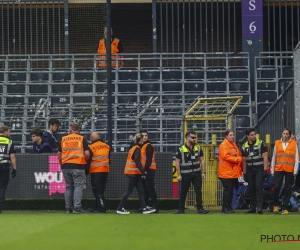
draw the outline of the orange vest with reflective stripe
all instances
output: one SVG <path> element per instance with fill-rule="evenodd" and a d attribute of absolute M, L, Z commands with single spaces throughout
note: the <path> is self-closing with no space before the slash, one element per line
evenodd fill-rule
<path fill-rule="evenodd" d="M 276 153 L 275 158 L 275 165 L 274 170 L 277 171 L 294 172 L 294 168 L 296 159 L 296 149 L 297 145 L 296 141 L 292 140 L 290 140 L 288 145 L 285 151 L 283 149 L 281 140 L 278 140 L 276 141 L 275 142 Z"/>
<path fill-rule="evenodd" d="M 153 147 L 153 151 L 151 164 L 149 168 L 153 170 L 156 170 L 155 153 L 154 155 L 155 149 L 152 144 L 148 142 L 149 143 L 144 144 L 141 149 L 141 159 L 142 167 L 145 168 L 146 160 L 147 160 L 146 151 L 147 146 L 150 145 Z"/>
<path fill-rule="evenodd" d="M 82 135 L 76 134 L 70 134 L 62 137 L 61 146 L 62 152 L 61 154 L 62 164 L 78 164 L 82 165 L 87 164 L 86 160 L 85 159 L 83 141 L 84 137 Z"/>
<path fill-rule="evenodd" d="M 141 148 L 137 145 L 134 145 L 129 151 L 125 167 L 124 174 L 130 175 L 134 175 L 141 174 L 141 173 L 136 164 L 134 160 L 132 160 L 132 157 L 134 153 L 137 148 Z"/>
<path fill-rule="evenodd" d="M 223 139 L 225 140 L 220 144 L 219 149 L 218 171 L 218 177 L 221 178 L 237 178 L 241 176 L 242 176 L 242 163 L 237 161 L 240 156 L 241 158 L 241 154 L 237 146 L 234 142 L 230 143 L 227 139 Z"/>
<path fill-rule="evenodd" d="M 116 57 L 121 58 L 115 55 L 113 55 L 119 53 L 118 47 L 119 41 L 119 39 L 115 38 L 111 44 L 111 52 L 112 56 L 111 57 L 112 61 L 111 62 L 111 66 L 115 68 L 116 66 L 116 60 L 114 60 Z M 99 44 L 97 52 L 99 54 L 104 54 L 108 53 L 106 51 L 105 39 L 101 39 L 99 43 Z M 98 66 L 101 67 L 106 67 L 106 60 L 101 61 L 101 59 L 98 63 Z M 106 55 L 102 55 L 104 56 L 100 56 L 97 58 L 106 58 Z M 121 66 L 120 61 L 118 61 L 119 68 Z"/>
<path fill-rule="evenodd" d="M 110 146 L 105 143 L 101 142 L 102 141 L 98 141 L 94 143 L 93 143 L 90 145 L 89 146 L 92 152 L 92 160 L 89 169 L 89 173 L 108 172 L 109 172 L 110 169 L 109 160 Z"/>

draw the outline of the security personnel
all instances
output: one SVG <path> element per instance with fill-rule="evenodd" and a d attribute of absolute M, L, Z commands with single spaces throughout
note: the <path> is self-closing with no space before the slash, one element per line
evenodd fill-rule
<path fill-rule="evenodd" d="M 263 191 L 264 173 L 268 168 L 268 149 L 264 142 L 260 140 L 256 139 L 256 133 L 254 128 L 248 128 L 245 132 L 248 140 L 242 146 L 243 166 L 244 179 L 248 182 L 248 189 L 250 196 L 250 209 L 245 213 L 256 213 L 256 207 L 258 213 L 261 214 L 263 213 Z"/>
<path fill-rule="evenodd" d="M 289 214 L 288 208 L 288 204 L 291 197 L 293 184 L 298 172 L 298 165 L 299 161 L 298 146 L 296 141 L 290 139 L 291 135 L 291 130 L 285 127 L 282 132 L 282 136 L 281 140 L 274 141 L 275 143 L 271 165 L 271 173 L 274 177 L 274 206 L 273 213 L 279 213 L 279 197 L 282 184 L 283 178 L 285 178 L 284 191 L 282 202 L 282 210 L 281 214 L 285 215 Z"/>
<path fill-rule="evenodd" d="M 62 137 L 62 140 L 59 148 L 58 157 L 64 177 L 66 183 L 65 198 L 66 213 L 75 213 L 77 214 L 86 213 L 86 211 L 82 209 L 81 199 L 86 179 L 85 174 L 85 168 L 89 159 L 90 155 L 88 144 L 86 140 L 83 136 L 79 134 L 79 124 L 73 121 L 70 125 L 70 134 Z M 74 208 L 72 211 L 73 204 L 72 199 L 74 198 Z"/>
<path fill-rule="evenodd" d="M 141 134 L 137 133 L 133 140 L 134 144 L 132 144 L 127 157 L 124 173 L 128 178 L 128 184 L 126 192 L 124 193 L 120 202 L 117 209 L 117 213 L 125 215 L 130 214 L 130 212 L 125 210 L 124 206 L 129 196 L 132 194 L 134 187 L 136 187 L 138 193 L 140 205 L 141 205 L 143 214 L 148 214 L 153 213 L 157 210 L 151 208 L 151 209 L 147 207 L 145 202 L 144 195 L 144 191 L 142 185 L 141 179 L 146 177 L 146 173 L 142 166 L 141 161 L 140 147 L 141 147 L 143 143 L 143 139 Z"/>
<path fill-rule="evenodd" d="M 91 173 L 91 182 L 93 193 L 96 199 L 94 208 L 90 210 L 90 212 L 99 213 L 106 213 L 105 200 L 104 194 L 106 186 L 108 176 L 110 169 L 110 146 L 107 144 L 101 141 L 100 135 L 96 132 L 92 132 L 90 136 L 90 141 L 93 142 L 89 146 L 91 153 L 91 160 L 89 170 L 90 175 Z"/>
<path fill-rule="evenodd" d="M 114 68 L 116 68 L 116 57 L 121 58 L 120 56 L 116 56 L 116 54 L 124 52 L 123 51 L 123 46 L 120 40 L 116 38 L 113 37 L 113 31 L 111 28 L 111 49 L 112 59 L 111 66 Z M 97 52 L 99 54 L 107 54 L 106 49 L 107 31 L 107 27 L 105 27 L 104 30 L 104 39 L 102 39 L 100 40 Z M 101 67 L 107 67 L 106 60 L 101 60 L 98 62 L 98 66 Z M 118 61 L 118 65 L 119 69 L 123 64 L 123 61 L 119 60 Z M 106 59 L 106 55 L 102 55 L 98 57 L 101 58 Z"/>
<path fill-rule="evenodd" d="M 141 130 L 140 132 L 143 138 L 143 144 L 141 148 L 141 162 L 144 169 L 147 174 L 147 178 L 146 179 L 142 179 L 143 189 L 144 187 L 145 201 L 148 207 L 149 205 L 149 198 L 151 198 L 152 206 L 158 213 L 158 207 L 157 196 L 155 188 L 155 176 L 156 170 L 155 153 L 155 149 L 153 145 L 148 139 L 148 131 L 146 130 Z M 137 212 L 142 212 L 142 208 L 139 209 L 134 211 Z"/>
<path fill-rule="evenodd" d="M 203 152 L 199 146 L 200 145 L 196 145 L 196 131 L 189 131 L 185 133 L 186 143 L 179 148 L 177 152 L 176 159 L 176 170 L 178 174 L 178 180 L 181 181 L 181 186 L 179 204 L 179 208 L 176 214 L 185 214 L 185 202 L 188 191 L 191 183 L 193 183 L 194 189 L 196 194 L 197 212 L 199 214 L 206 214 L 210 211 L 203 209 L 202 203 L 202 179 L 204 180 L 206 176 L 206 169 Z"/>
<path fill-rule="evenodd" d="M 225 132 L 225 136 L 224 141 L 220 144 L 219 149 L 218 173 L 218 177 L 221 181 L 223 186 L 223 200 L 222 213 L 231 214 L 235 212 L 231 206 L 233 197 L 233 190 L 238 188 L 239 184 L 238 183 L 238 178 L 242 176 L 242 163 L 243 159 L 237 146 L 234 141 L 234 131 L 228 128 Z"/>
<path fill-rule="evenodd" d="M 10 166 L 11 163 L 13 169 L 11 174 L 13 178 L 16 176 L 16 162 L 15 151 L 13 142 L 9 139 L 10 137 L 10 129 L 9 127 L 4 125 L 5 126 L 0 127 L 0 213 L 2 213 L 4 203 L 5 199 L 5 195 L 9 180 Z"/>

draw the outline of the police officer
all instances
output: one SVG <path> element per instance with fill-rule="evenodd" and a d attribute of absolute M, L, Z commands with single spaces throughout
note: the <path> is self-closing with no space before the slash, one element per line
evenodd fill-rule
<path fill-rule="evenodd" d="M 196 145 L 196 131 L 188 131 L 185 135 L 186 139 L 186 143 L 179 148 L 177 152 L 176 159 L 176 170 L 178 174 L 178 180 L 181 181 L 181 187 L 179 203 L 179 208 L 176 214 L 185 214 L 185 202 L 188 191 L 191 183 L 193 183 L 194 189 L 196 194 L 197 210 L 197 214 L 206 214 L 210 211 L 204 209 L 202 205 L 202 179 L 204 180 L 206 176 L 206 169 L 203 152 L 198 144 Z"/>
<path fill-rule="evenodd" d="M 62 137 L 61 145 L 58 150 L 58 157 L 66 184 L 65 197 L 66 214 L 74 213 L 78 214 L 87 213 L 82 208 L 81 200 L 86 179 L 85 172 L 85 168 L 90 157 L 90 153 L 87 141 L 83 136 L 79 134 L 80 127 L 78 123 L 72 122 L 70 125 L 70 134 Z M 74 209 L 72 209 L 73 205 L 73 197 L 74 199 Z"/>
<path fill-rule="evenodd" d="M 250 197 L 250 209 L 245 212 L 248 213 L 256 213 L 256 207 L 258 213 L 261 214 L 263 213 L 263 191 L 264 173 L 268 168 L 268 149 L 264 142 L 260 140 L 256 139 L 256 133 L 254 128 L 248 128 L 245 132 L 248 140 L 243 144 L 242 149 L 243 163 L 243 167 L 244 179 L 248 182 L 248 186 Z"/>
<path fill-rule="evenodd" d="M 102 141 L 98 132 L 93 132 L 90 136 L 91 145 L 89 145 L 91 153 L 91 161 L 89 169 L 89 173 L 91 174 L 91 182 L 93 193 L 96 199 L 94 208 L 90 210 L 90 212 L 99 213 L 106 213 L 105 201 L 104 194 L 109 173 L 110 169 L 110 146 Z"/>
<path fill-rule="evenodd" d="M 9 127 L 4 125 L 4 126 L 0 127 L 0 213 L 2 213 L 2 211 L 5 199 L 5 194 L 8 184 L 9 180 L 10 166 L 10 162 L 11 164 L 13 169 L 11 174 L 13 178 L 16 176 L 16 162 L 15 151 L 13 142 L 9 139 L 10 137 L 10 129 Z"/>

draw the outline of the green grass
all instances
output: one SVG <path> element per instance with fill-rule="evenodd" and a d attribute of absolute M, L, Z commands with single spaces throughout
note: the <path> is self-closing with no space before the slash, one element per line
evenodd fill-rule
<path fill-rule="evenodd" d="M 276 235 L 290 234 L 296 237 L 300 234 L 300 213 L 292 213 L 287 216 L 268 213 L 261 215 L 255 214 L 247 215 L 240 211 L 231 215 L 222 214 L 218 211 L 212 211 L 206 215 L 198 215 L 193 211 L 189 211 L 185 214 L 175 215 L 173 211 L 162 211 L 158 214 L 144 215 L 140 214 L 118 215 L 114 211 L 110 211 L 106 214 L 67 215 L 62 211 L 4 211 L 0 216 L 0 250 L 22 249 L 37 250 L 49 249 L 56 250 L 61 249 L 65 250 L 72 249 L 153 249 L 231 249 L 281 249 L 286 248 L 295 249 L 300 247 L 300 242 L 260 243 L 261 234 Z"/>

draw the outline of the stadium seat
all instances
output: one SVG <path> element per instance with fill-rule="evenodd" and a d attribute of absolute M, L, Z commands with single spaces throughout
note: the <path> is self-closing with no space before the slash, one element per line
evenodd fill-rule
<path fill-rule="evenodd" d="M 260 78 L 270 78 L 268 79 L 272 78 L 272 79 L 276 78 L 276 74 L 277 68 L 267 68 L 264 67 L 256 69 L 258 70 L 258 73 L 260 73 Z"/>
<path fill-rule="evenodd" d="M 77 68 L 76 70 L 75 68 L 74 77 L 74 81 L 79 82 L 93 81 L 93 71 L 90 69 L 81 68 Z"/>
<path fill-rule="evenodd" d="M 206 71 L 207 73 L 207 79 L 226 79 L 226 69 L 223 67 L 208 67 Z"/>
<path fill-rule="evenodd" d="M 258 119 L 260 119 L 266 112 L 269 108 L 270 106 L 271 108 L 272 103 L 259 103 L 257 106 Z"/>
<path fill-rule="evenodd" d="M 204 69 L 202 68 L 186 68 L 184 72 L 184 79 L 187 80 L 203 80 L 204 78 Z"/>
<path fill-rule="evenodd" d="M 246 106 L 242 106 L 240 105 L 235 109 L 233 114 L 236 115 L 240 115 L 249 116 L 250 114 L 251 108 Z"/>
<path fill-rule="evenodd" d="M 229 84 L 229 91 L 232 92 L 249 92 L 250 84 L 249 82 L 240 80 L 241 81 L 230 81 Z"/>
<path fill-rule="evenodd" d="M 49 79 L 49 69 L 32 69 L 29 74 L 30 74 L 30 81 L 33 82 L 47 82 Z"/>
<path fill-rule="evenodd" d="M 229 74 L 229 79 L 249 79 L 249 74 L 248 76 L 249 69 L 247 67 L 239 66 L 241 67 L 235 66 L 234 67 L 230 67 L 228 70 Z"/>
<path fill-rule="evenodd" d="M 140 78 L 142 81 L 153 80 L 160 80 L 160 69 L 158 68 L 141 68 L 140 73 Z"/>
<path fill-rule="evenodd" d="M 56 85 L 52 85 L 52 93 L 58 94 L 69 93 L 70 93 L 70 85 L 68 84 L 54 84 Z"/>
<path fill-rule="evenodd" d="M 16 105 L 16 108 L 20 106 L 17 105 L 23 105 L 24 103 L 24 97 L 12 97 L 8 96 L 7 98 L 6 96 L 6 105 Z M 23 108 L 22 109 L 23 111 Z"/>
<path fill-rule="evenodd" d="M 294 76 L 294 71 L 293 66 L 284 66 L 283 69 L 283 78 L 293 78 Z"/>
<path fill-rule="evenodd" d="M 56 82 L 70 82 L 71 80 L 71 69 L 67 68 L 69 69 L 59 68 L 61 69 L 53 69 L 52 76 L 53 81 Z"/>
<path fill-rule="evenodd" d="M 258 79 L 256 85 L 257 83 L 257 90 L 276 90 L 277 81 L 275 81 L 272 79 Z"/>
<path fill-rule="evenodd" d="M 132 83 L 125 83 L 119 82 L 117 86 L 118 86 L 118 92 L 132 92 L 136 93 L 137 91 L 137 85 L 136 83 L 130 84 Z"/>
<path fill-rule="evenodd" d="M 224 82 L 218 81 L 207 81 L 207 91 L 210 92 L 226 92 L 227 90 L 227 85 L 225 81 Z"/>
<path fill-rule="evenodd" d="M 236 129 L 235 137 L 235 141 L 238 142 L 242 140 L 244 138 L 245 134 L 245 129 Z"/>
<path fill-rule="evenodd" d="M 182 69 L 180 68 L 164 68 L 162 72 L 162 80 L 169 81 L 181 81 L 182 79 Z"/>
<path fill-rule="evenodd" d="M 29 93 L 32 94 L 47 94 L 48 92 L 48 86 L 45 84 L 41 85 L 43 84 L 37 84 L 33 85 L 29 85 Z"/>
<path fill-rule="evenodd" d="M 284 89 L 294 80 L 292 79 L 279 79 L 278 84 L 278 93 L 281 94 L 281 88 L 283 84 Z"/>
<path fill-rule="evenodd" d="M 25 84 L 14 84 L 10 85 L 11 84 L 7 85 L 7 93 L 10 94 L 24 94 L 25 92 Z"/>
<path fill-rule="evenodd" d="M 277 92 L 273 91 L 261 91 L 257 93 L 257 102 L 259 103 L 263 103 L 274 102 L 277 98 Z"/>
<path fill-rule="evenodd" d="M 122 68 L 117 71 L 118 75 L 119 82 L 120 81 L 137 81 L 138 77 L 137 68 Z"/>
<path fill-rule="evenodd" d="M 162 85 L 162 91 L 165 92 L 181 92 L 182 90 L 182 83 L 180 82 L 163 82 Z"/>
<path fill-rule="evenodd" d="M 118 103 L 123 104 L 129 103 L 133 103 L 137 102 L 137 96 L 129 95 L 122 95 L 124 96 L 120 96 L 116 97 L 118 98 Z"/>
<path fill-rule="evenodd" d="M 141 82 L 140 85 L 140 91 L 143 92 L 159 92 L 160 90 L 160 85 L 158 81 L 148 81 L 146 82 Z"/>
<path fill-rule="evenodd" d="M 242 96 L 242 99 L 240 103 L 242 105 L 243 104 L 247 104 L 245 105 L 249 104 L 250 100 L 250 93 L 246 94 L 245 95 L 244 93 L 239 95 Z"/>
<path fill-rule="evenodd" d="M 187 92 L 203 92 L 204 90 L 204 82 L 202 81 L 185 81 L 184 86 L 184 91 Z"/>
<path fill-rule="evenodd" d="M 8 73 L 8 81 L 11 82 L 17 82 L 21 81 L 25 82 L 26 80 L 26 74 L 27 70 L 25 69 L 10 69 Z"/>
<path fill-rule="evenodd" d="M 242 127 L 246 128 L 250 126 L 250 117 L 248 116 L 236 116 L 236 128 L 238 128 Z"/>

